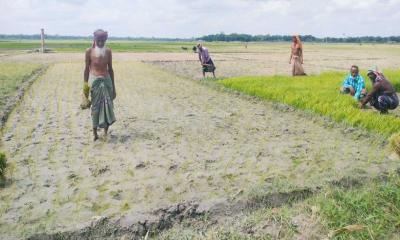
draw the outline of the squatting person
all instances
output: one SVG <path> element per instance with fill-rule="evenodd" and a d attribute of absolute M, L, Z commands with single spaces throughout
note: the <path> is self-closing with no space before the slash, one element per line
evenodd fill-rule
<path fill-rule="evenodd" d="M 197 46 L 198 52 L 199 60 L 202 66 L 203 77 L 205 77 L 205 73 L 208 72 L 212 72 L 213 74 L 214 79 L 215 77 L 215 70 L 216 68 L 209 54 L 208 49 L 202 46 L 202 44 L 198 44 Z"/>
<path fill-rule="evenodd" d="M 370 105 L 379 110 L 381 114 L 387 114 L 389 109 L 392 110 L 396 108 L 399 104 L 399 100 L 394 87 L 385 77 L 382 73 L 377 71 L 369 70 L 368 73 L 368 77 L 370 78 L 373 87 L 371 92 L 367 94 L 365 98 L 360 102 L 360 108 L 364 108 L 367 103 L 370 102 Z"/>
<path fill-rule="evenodd" d="M 113 124 L 116 121 L 113 109 L 113 101 L 116 97 L 114 78 L 114 74 L 112 66 L 112 53 L 110 49 L 105 47 L 105 44 L 109 34 L 105 31 L 100 29 L 94 32 L 94 38 L 92 47 L 86 50 L 85 59 L 86 66 L 84 72 L 84 84 L 88 84 L 90 87 L 91 103 L 91 114 L 93 127 L 94 141 L 98 140 L 97 128 L 104 128 L 105 136 L 107 134 L 109 126 Z"/>
<path fill-rule="evenodd" d="M 367 92 L 366 90 L 365 83 L 363 77 L 359 74 L 359 70 L 358 66 L 353 65 L 352 67 L 351 65 L 350 73 L 343 82 L 340 92 L 344 94 L 350 94 L 355 100 L 359 101 L 363 98 L 364 98 Z"/>
<path fill-rule="evenodd" d="M 289 64 L 292 64 L 292 76 L 302 76 L 307 74 L 305 73 L 302 65 L 303 63 L 303 48 L 301 40 L 299 35 L 296 35 L 292 37 L 291 55 L 290 57 Z"/>

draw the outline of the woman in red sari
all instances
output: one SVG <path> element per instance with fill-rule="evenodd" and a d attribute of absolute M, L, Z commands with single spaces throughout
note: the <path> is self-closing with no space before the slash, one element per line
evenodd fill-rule
<path fill-rule="evenodd" d="M 293 42 L 291 48 L 291 54 L 289 63 L 292 64 L 292 75 L 295 76 L 302 76 L 307 74 L 305 73 L 302 65 L 303 63 L 303 53 L 302 44 L 299 35 L 295 35 L 294 37 L 293 35 Z"/>

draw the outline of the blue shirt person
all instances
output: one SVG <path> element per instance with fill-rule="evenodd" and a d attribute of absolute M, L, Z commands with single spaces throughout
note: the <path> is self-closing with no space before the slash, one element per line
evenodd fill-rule
<path fill-rule="evenodd" d="M 355 100 L 360 101 L 366 94 L 366 90 L 365 83 L 363 78 L 359 73 L 359 68 L 356 66 L 352 66 L 350 70 L 350 74 L 348 76 L 344 81 L 341 88 L 341 93 L 346 94 L 350 94 Z"/>

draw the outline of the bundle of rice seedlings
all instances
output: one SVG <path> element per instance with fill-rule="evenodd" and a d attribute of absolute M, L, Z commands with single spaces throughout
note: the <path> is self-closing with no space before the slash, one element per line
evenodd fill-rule
<path fill-rule="evenodd" d="M 89 96 L 90 88 L 87 83 L 85 83 L 83 88 L 83 92 L 82 101 L 81 106 L 80 104 L 81 109 L 85 109 L 90 108 L 91 104 L 90 99 L 89 101 Z"/>
<path fill-rule="evenodd" d="M 391 136 L 389 142 L 390 140 L 390 145 L 393 151 L 395 151 L 398 155 L 399 157 L 400 155 L 400 133 L 396 133 Z"/>

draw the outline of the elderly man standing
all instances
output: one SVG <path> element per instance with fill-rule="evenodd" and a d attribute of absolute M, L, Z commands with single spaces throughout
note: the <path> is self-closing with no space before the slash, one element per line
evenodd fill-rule
<path fill-rule="evenodd" d="M 106 136 L 110 125 L 111 125 L 116 121 L 113 109 L 113 101 L 116 97 L 116 94 L 114 80 L 114 74 L 112 66 L 112 54 L 111 50 L 105 47 L 105 43 L 108 37 L 108 33 L 106 31 L 99 29 L 94 32 L 94 37 L 93 46 L 86 50 L 85 60 L 86 64 L 84 72 L 84 84 L 90 86 L 91 104 L 91 112 L 93 128 L 94 141 L 98 140 L 97 128 L 104 128 Z"/>
<path fill-rule="evenodd" d="M 203 77 L 205 77 L 205 73 L 208 72 L 212 72 L 213 74 L 214 79 L 215 77 L 215 66 L 209 54 L 208 49 L 202 46 L 202 44 L 198 44 L 197 47 L 199 56 L 199 60 L 202 66 L 203 73 Z"/>

